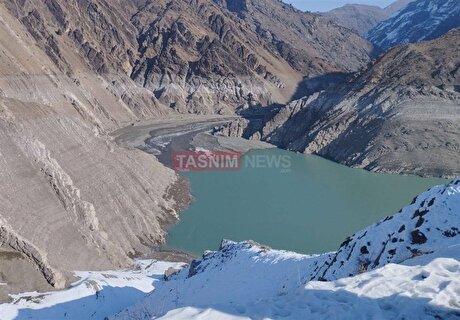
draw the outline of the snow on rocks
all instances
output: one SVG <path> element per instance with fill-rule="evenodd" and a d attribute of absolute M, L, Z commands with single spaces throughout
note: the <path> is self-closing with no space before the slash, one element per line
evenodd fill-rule
<path fill-rule="evenodd" d="M 333 280 L 354 275 L 380 267 L 390 263 L 399 263 L 416 256 L 434 252 L 448 246 L 460 243 L 460 178 L 445 186 L 437 186 L 421 194 L 413 200 L 412 204 L 404 208 L 397 214 L 380 221 L 346 239 L 337 252 L 330 257 L 312 276 L 310 280 Z"/>
<path fill-rule="evenodd" d="M 189 268 L 185 268 L 173 276 L 147 298 L 118 315 L 115 319 L 149 319 L 158 317 L 173 312 L 167 316 L 172 318 L 185 319 L 194 315 L 199 318 L 206 314 L 209 308 L 209 319 L 232 319 L 228 315 L 245 313 L 247 302 L 270 299 L 274 296 L 283 296 L 303 285 L 308 280 L 305 270 L 311 270 L 317 261 L 324 262 L 324 256 L 310 256 L 284 251 L 274 250 L 251 241 L 238 243 L 224 240 L 218 251 L 205 253 L 202 259 L 193 262 Z M 175 315 L 175 309 L 185 308 L 184 315 L 180 310 Z"/>
<path fill-rule="evenodd" d="M 222 248 L 227 254 L 212 253 L 207 255 L 199 272 L 190 277 L 186 268 L 177 277 L 166 282 L 145 299 L 111 319 L 123 320 L 142 319 L 280 319 L 458 319 L 460 315 L 460 245 L 447 246 L 435 253 L 414 257 L 401 264 L 388 264 L 383 267 L 351 277 L 328 282 L 318 281 L 303 282 L 301 269 L 322 258 L 321 256 L 303 256 L 287 252 L 268 250 L 247 242 L 241 243 L 225 242 Z"/>
<path fill-rule="evenodd" d="M 448 32 L 449 30 L 460 26 L 460 5 L 458 0 L 420 0 L 410 3 L 404 10 L 384 21 L 369 31 L 367 38 L 373 43 L 382 49 L 386 49 L 401 44 L 413 43 L 425 40 L 432 40 Z"/>
<path fill-rule="evenodd" d="M 141 260 L 136 263 L 135 270 L 88 272 L 76 272 L 75 275 L 80 279 L 66 290 L 46 293 L 40 293 L 34 292 L 12 295 L 13 303 L 0 305 L 0 320 L 25 319 L 50 320 L 61 320 L 104 319 L 108 316 L 115 314 L 132 305 L 137 301 L 142 299 L 150 292 L 162 283 L 165 271 L 169 268 L 180 268 L 185 264 L 163 262 L 148 260 Z"/>

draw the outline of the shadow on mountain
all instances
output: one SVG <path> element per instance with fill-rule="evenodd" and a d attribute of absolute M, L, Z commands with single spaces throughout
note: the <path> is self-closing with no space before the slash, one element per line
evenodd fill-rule
<path fill-rule="evenodd" d="M 270 121 L 281 109 L 285 105 L 275 103 L 265 106 L 255 106 L 245 109 L 238 111 L 238 115 L 245 119 L 249 121 L 247 128 L 245 128 L 242 137 L 246 139 L 250 139 L 256 132 L 260 132 L 268 121 Z"/>
<path fill-rule="evenodd" d="M 288 104 L 293 101 L 298 100 L 318 92 L 326 91 L 331 92 L 338 88 L 349 81 L 349 80 L 354 74 L 348 73 L 335 72 L 309 78 L 305 77 L 302 81 L 298 83 L 296 90 Z M 257 105 L 237 111 L 239 115 L 249 121 L 247 128 L 245 129 L 242 137 L 248 139 L 252 137 L 257 132 L 261 133 L 266 123 L 273 119 L 285 105 L 276 103 L 266 106 Z M 303 123 L 300 127 L 304 127 Z M 289 124 L 285 126 L 291 126 Z"/>
<path fill-rule="evenodd" d="M 324 90 L 328 90 L 333 88 L 346 82 L 350 78 L 352 74 L 348 73 L 338 72 L 332 72 L 334 73 L 329 73 L 310 78 L 306 77 L 299 83 L 296 90 L 291 99 L 291 101 L 297 100 L 302 98 Z"/>

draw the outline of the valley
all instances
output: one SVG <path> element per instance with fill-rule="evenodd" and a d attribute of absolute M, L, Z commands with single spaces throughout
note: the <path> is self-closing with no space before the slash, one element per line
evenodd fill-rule
<path fill-rule="evenodd" d="M 280 0 L 0 0 L 0 320 L 108 320 L 285 318 L 296 319 L 356 318 L 356 314 L 386 318 L 456 319 L 460 314 L 458 258 L 460 197 L 460 4 L 453 0 L 399 0 L 388 6 L 347 5 L 326 13 L 305 11 Z M 177 165 L 174 158 L 178 154 L 205 160 L 198 165 Z"/>

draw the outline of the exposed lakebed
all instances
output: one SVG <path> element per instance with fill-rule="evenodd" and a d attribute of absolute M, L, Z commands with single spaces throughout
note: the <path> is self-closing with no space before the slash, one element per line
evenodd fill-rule
<path fill-rule="evenodd" d="M 170 229 L 166 247 L 181 250 L 198 255 L 204 251 L 216 249 L 223 238 L 237 241 L 250 239 L 275 248 L 310 254 L 334 251 L 346 237 L 386 216 L 396 213 L 400 208 L 409 204 L 414 196 L 437 184 L 444 184 L 447 180 L 388 174 L 378 174 L 346 167 L 315 156 L 299 154 L 277 149 L 253 150 L 243 156 L 241 169 L 237 171 L 211 171 L 187 172 L 182 174 L 190 179 L 192 192 L 195 200 L 188 210 L 182 213 L 180 223 Z M 288 157 L 290 165 L 286 165 L 286 157 Z M 268 165 L 267 159 L 273 161 Z"/>

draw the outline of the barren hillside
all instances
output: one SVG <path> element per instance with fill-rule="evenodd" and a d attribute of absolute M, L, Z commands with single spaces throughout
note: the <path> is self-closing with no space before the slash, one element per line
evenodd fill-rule
<path fill-rule="evenodd" d="M 436 40 L 394 48 L 384 55 L 366 71 L 358 75 L 348 83 L 330 90 L 320 92 L 291 103 L 281 110 L 261 131 L 258 135 L 264 139 L 287 149 L 318 154 L 344 164 L 376 171 L 407 173 L 415 173 L 428 176 L 451 176 L 459 174 L 460 132 L 459 122 L 460 106 L 460 30 L 456 29 Z"/>

